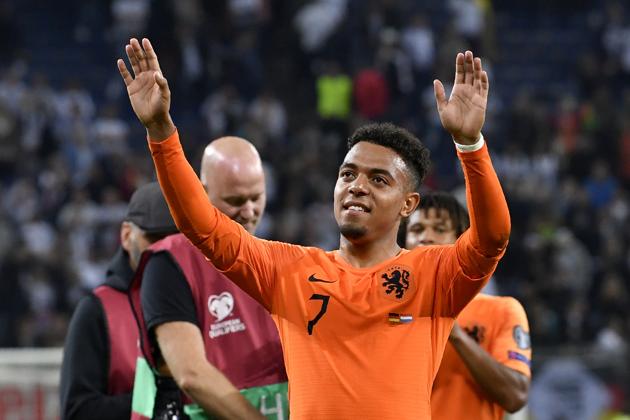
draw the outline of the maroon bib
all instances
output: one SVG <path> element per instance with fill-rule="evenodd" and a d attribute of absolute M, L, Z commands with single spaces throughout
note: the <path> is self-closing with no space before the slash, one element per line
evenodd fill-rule
<path fill-rule="evenodd" d="M 132 290 L 135 307 L 139 302 L 139 285 L 144 268 L 150 254 L 158 252 L 168 252 L 180 268 L 191 290 L 204 343 L 207 360 L 226 375 L 229 380 L 239 389 L 268 385 L 287 381 L 280 341 L 277 329 L 268 312 L 257 302 L 218 271 L 184 235 L 178 234 L 168 237 L 152 245 L 144 254 L 137 272 Z M 143 334 L 144 355 L 152 365 L 151 351 L 145 330 Z M 140 321 L 141 327 L 145 329 L 144 322 Z"/>
<path fill-rule="evenodd" d="M 137 353 L 138 331 L 137 327 L 127 294 L 105 285 L 96 288 L 93 292 L 100 300 L 104 311 L 109 342 L 109 350 L 108 395 L 114 395 L 132 393 Z"/>

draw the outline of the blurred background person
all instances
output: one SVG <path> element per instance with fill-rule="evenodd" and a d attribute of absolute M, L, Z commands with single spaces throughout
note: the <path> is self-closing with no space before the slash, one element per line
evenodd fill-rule
<path fill-rule="evenodd" d="M 181 418 L 200 416 L 239 419 L 268 418 L 279 420 L 288 418 L 288 389 L 281 344 L 276 326 L 264 308 L 210 264 L 204 256 L 185 236 L 180 234 L 167 237 L 151 246 L 138 271 L 137 282 L 141 282 L 140 293 L 142 325 L 146 326 L 142 336 L 149 340 L 144 348 L 146 360 L 151 362 L 152 370 L 137 368 L 134 400 L 156 399 L 134 405 L 134 418 L 163 418 L 164 413 Z M 262 163 L 254 146 L 242 138 L 224 137 L 211 142 L 205 149 L 201 166 L 201 180 L 211 201 L 222 212 L 239 223 L 253 235 L 263 216 L 266 202 L 265 179 Z M 156 396 L 147 392 L 145 378 L 140 375 L 155 376 Z M 154 407 L 151 412 L 140 407 Z"/>
<path fill-rule="evenodd" d="M 139 334 L 128 296 L 134 273 L 138 266 L 142 252 L 153 243 L 165 236 L 177 232 L 176 227 L 157 183 L 149 183 L 139 188 L 131 197 L 125 219 L 120 228 L 120 247 L 104 275 L 105 283 L 95 288 L 92 293 L 80 301 L 72 317 L 65 344 L 60 386 L 62 419 L 130 419 L 132 392 Z"/>
<path fill-rule="evenodd" d="M 515 298 L 491 296 L 480 292 L 460 313 L 450 335 L 443 359 L 433 385 L 431 403 L 433 419 L 450 419 L 472 417 L 476 419 L 501 420 L 505 411 L 513 413 L 521 409 L 527 402 L 531 372 L 531 345 L 527 317 L 521 304 Z M 458 237 L 469 228 L 470 222 L 466 211 L 453 196 L 443 192 L 431 192 L 423 195 L 418 209 L 409 217 L 406 229 L 406 247 L 410 249 L 420 246 L 434 246 L 454 244 Z"/>

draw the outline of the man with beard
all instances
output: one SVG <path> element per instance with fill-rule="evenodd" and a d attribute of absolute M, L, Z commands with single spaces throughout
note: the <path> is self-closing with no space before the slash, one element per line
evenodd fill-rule
<path fill-rule="evenodd" d="M 61 418 L 67 420 L 76 419 L 128 420 L 131 413 L 131 404 L 137 348 L 138 332 L 127 293 L 131 285 L 134 273 L 138 266 L 142 252 L 153 243 L 177 231 L 157 182 L 153 182 L 138 188 L 131 197 L 126 217 L 120 228 L 120 248 L 108 267 L 104 284 L 98 287 L 80 301 L 71 320 L 64 348 L 60 387 L 61 407 Z"/>

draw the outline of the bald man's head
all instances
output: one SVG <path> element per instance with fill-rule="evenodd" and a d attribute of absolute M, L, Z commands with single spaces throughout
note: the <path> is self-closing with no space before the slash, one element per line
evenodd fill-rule
<path fill-rule="evenodd" d="M 264 173 L 261 160 L 254 146 L 246 140 L 238 137 L 222 137 L 210 143 L 205 149 L 202 161 L 200 177 L 211 201 L 219 210 L 242 225 L 249 232 L 253 234 L 263 214 L 266 202 Z"/>

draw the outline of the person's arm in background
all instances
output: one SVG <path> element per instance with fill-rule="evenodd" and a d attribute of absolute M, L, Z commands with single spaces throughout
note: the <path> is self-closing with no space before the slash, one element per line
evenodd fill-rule
<path fill-rule="evenodd" d="M 269 310 L 274 289 L 276 267 L 290 260 L 300 257 L 303 252 L 300 247 L 255 238 L 237 223 L 217 210 L 210 202 L 204 189 L 195 172 L 186 159 L 179 141 L 179 136 L 169 113 L 171 94 L 166 80 L 162 75 L 157 57 L 148 39 L 142 39 L 142 47 L 136 39 L 132 39 L 126 49 L 135 77 L 130 74 L 121 58 L 117 62 L 120 73 L 125 83 L 133 110 L 146 129 L 159 183 L 178 228 L 219 270 L 229 272 L 228 277 Z"/>
<path fill-rule="evenodd" d="M 246 400 L 235 386 L 226 378 L 224 374 L 208 362 L 200 329 L 191 289 L 182 273 L 167 253 L 158 253 L 151 256 L 143 273 L 141 296 L 144 317 L 152 340 L 156 341 L 168 371 L 179 387 L 184 392 L 207 413 L 217 418 L 226 419 L 265 419 L 262 415 Z"/>
<path fill-rule="evenodd" d="M 449 340 L 466 366 L 483 393 L 492 401 L 498 404 L 509 413 L 513 413 L 519 410 L 526 404 L 529 388 L 529 377 L 518 371 L 497 361 L 486 351 L 456 323 L 450 334 Z"/>
<path fill-rule="evenodd" d="M 65 420 L 79 420 L 83 419 L 106 420 L 117 420 L 131 417 L 131 393 L 116 395 L 107 395 L 110 346 L 107 331 L 104 311 L 99 300 L 94 295 L 90 295 L 81 300 L 72 317 L 65 342 L 60 383 L 61 418 Z"/>
<path fill-rule="evenodd" d="M 528 319 L 525 310 L 518 300 L 511 297 L 503 297 L 501 301 L 501 308 L 496 317 L 501 320 L 501 327 L 492 340 L 489 353 L 503 368 L 509 369 L 517 375 L 516 381 L 520 381 L 514 390 L 512 395 L 509 395 L 505 405 L 501 404 L 507 411 L 517 411 L 525 405 L 528 397 L 531 378 L 531 366 L 532 352 Z"/>
<path fill-rule="evenodd" d="M 457 314 L 483 286 L 494 270 L 508 243 L 511 227 L 508 207 L 497 176 L 492 166 L 487 147 L 481 133 L 485 118 L 489 86 L 488 74 L 483 70 L 480 59 L 468 51 L 464 54 L 458 54 L 456 60 L 455 82 L 450 98 L 446 99 L 444 87 L 440 81 L 434 80 L 434 87 L 439 116 L 444 127 L 451 135 L 456 145 L 465 176 L 468 208 L 471 226 L 456 242 L 454 250 L 449 253 L 451 270 L 441 278 L 450 294 L 449 304 L 452 314 Z M 453 276 L 452 266 L 455 265 L 462 275 Z"/>
<path fill-rule="evenodd" d="M 215 417 L 223 419 L 264 419 L 265 417 L 252 406 L 232 383 L 215 367 L 207 361 L 201 333 L 198 327 L 187 322 L 169 322 L 156 327 L 156 334 L 162 355 L 170 372 L 180 388 L 207 412 Z"/>

